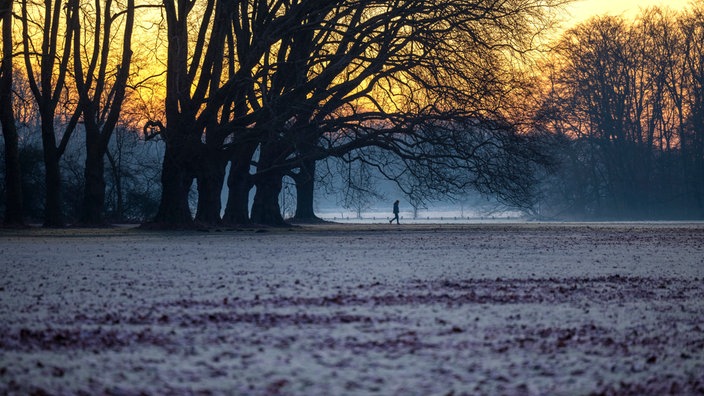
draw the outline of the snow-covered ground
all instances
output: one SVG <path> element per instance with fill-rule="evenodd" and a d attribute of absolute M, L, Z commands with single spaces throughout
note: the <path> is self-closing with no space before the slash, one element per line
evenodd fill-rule
<path fill-rule="evenodd" d="M 700 394 L 704 392 L 704 223 L 627 223 L 573 224 L 497 223 L 453 225 L 320 225 L 289 229 L 159 233 L 133 229 L 0 231 L 0 394 L 200 394 L 285 395 L 584 394 Z"/>

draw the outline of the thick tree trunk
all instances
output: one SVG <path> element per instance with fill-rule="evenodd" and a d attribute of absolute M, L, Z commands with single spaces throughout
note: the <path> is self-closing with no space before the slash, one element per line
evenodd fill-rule
<path fill-rule="evenodd" d="M 249 213 L 249 193 L 253 186 L 250 173 L 250 165 L 253 153 L 256 149 L 257 144 L 242 144 L 234 154 L 230 163 L 230 169 L 228 179 L 228 198 L 223 219 L 223 223 L 234 225 L 248 224 L 250 222 Z"/>
<path fill-rule="evenodd" d="M 106 185 L 104 177 L 104 152 L 98 147 L 96 147 L 96 143 L 88 143 L 87 157 L 86 157 L 84 173 L 85 183 L 82 212 L 79 222 L 83 225 L 105 225 L 104 215 L 105 189 Z"/>
<path fill-rule="evenodd" d="M 281 209 L 279 203 L 279 196 L 282 190 L 283 171 L 275 168 L 277 158 L 282 158 L 280 142 L 275 142 L 263 143 L 260 147 L 260 154 L 257 163 L 257 173 L 254 177 L 256 190 L 252 205 L 251 216 L 252 223 L 273 226 L 282 226 L 287 225 L 281 214 Z"/>
<path fill-rule="evenodd" d="M 255 183 L 256 191 L 252 207 L 251 221 L 256 224 L 275 226 L 283 226 L 287 224 L 282 217 L 279 202 L 279 195 L 282 189 L 282 181 L 283 175 L 276 172 L 270 172 L 265 175 L 260 175 Z"/>
<path fill-rule="evenodd" d="M 249 172 L 249 164 L 246 165 L 246 168 L 233 162 L 231 165 L 228 181 L 228 199 L 225 212 L 223 219 L 224 223 L 233 225 L 238 224 L 247 224 L 250 222 L 249 215 L 249 193 L 252 187 Z"/>
<path fill-rule="evenodd" d="M 42 114 L 42 136 L 44 160 L 45 172 L 45 184 L 46 190 L 44 214 L 44 227 L 62 227 L 65 225 L 61 208 L 61 177 L 59 160 L 60 159 L 56 144 L 53 127 L 53 120 L 48 119 L 49 116 Z"/>
<path fill-rule="evenodd" d="M 18 137 L 13 119 L 7 120 L 3 113 L 2 120 L 3 133 L 5 144 L 5 166 L 6 172 L 5 176 L 6 204 L 4 219 L 4 224 L 10 226 L 19 226 L 24 225 L 23 210 L 23 201 L 21 168 L 20 165 L 18 143 Z M 1 111 L 5 114 L 6 110 L 5 105 L 0 105 L 3 109 Z M 11 107 L 6 108 L 11 112 Z"/>
<path fill-rule="evenodd" d="M 196 218 L 197 223 L 205 225 L 217 225 L 221 223 L 221 219 L 220 214 L 222 206 L 221 201 L 221 194 L 225 176 L 225 162 L 221 159 L 222 153 L 216 149 L 204 149 L 205 154 L 200 158 L 199 163 L 200 168 L 197 180 L 198 184 L 198 204 Z"/>
<path fill-rule="evenodd" d="M 191 227 L 193 224 L 193 220 L 189 205 L 188 197 L 192 183 L 194 178 L 188 166 L 188 161 L 183 157 L 185 150 L 179 150 L 167 141 L 162 168 L 162 175 L 161 177 L 162 189 L 161 199 L 159 209 L 154 221 L 157 225 L 171 228 L 184 227 Z"/>
<path fill-rule="evenodd" d="M 305 222 L 316 222 L 321 220 L 315 215 L 313 206 L 314 202 L 315 172 L 315 160 L 310 160 L 303 163 L 298 174 L 294 178 L 297 196 L 296 203 L 296 210 L 294 220 Z"/>
<path fill-rule="evenodd" d="M 0 124 L 2 128 L 5 146 L 5 183 L 6 205 L 4 217 L 4 224 L 10 226 L 19 226 L 24 225 L 21 174 L 18 143 L 18 136 L 13 112 L 12 89 L 13 74 L 12 63 L 12 0 L 0 0 L 0 21 L 2 21 L 3 53 L 0 86 Z"/>

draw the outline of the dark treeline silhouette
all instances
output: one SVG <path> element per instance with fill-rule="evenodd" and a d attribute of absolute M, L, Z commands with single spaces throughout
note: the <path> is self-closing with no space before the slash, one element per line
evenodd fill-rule
<path fill-rule="evenodd" d="M 133 35 L 137 9 L 154 7 L 164 19 L 159 22 L 166 44 L 164 113 L 145 124 L 145 135 L 164 143 L 160 204 L 151 224 L 158 227 L 253 223 L 273 225 L 285 224 L 278 204 L 284 176 L 296 181 L 298 219 L 311 219 L 316 162 L 334 157 L 375 167 L 419 199 L 432 195 L 449 196 L 469 188 L 496 193 L 510 204 L 526 205 L 531 199 L 532 172 L 522 170 L 545 162 L 545 158 L 527 149 L 532 139 L 519 133 L 510 110 L 525 82 L 514 73 L 514 67 L 533 46 L 533 38 L 552 24 L 553 10 L 562 0 L 522 0 L 513 2 L 417 1 L 282 1 L 166 0 L 150 3 L 112 0 L 89 2 L 80 0 L 36 2 L 25 0 L 16 4 L 3 1 L 4 43 L 12 43 L 23 62 L 22 79 L 29 87 L 21 102 L 35 102 L 44 168 L 44 226 L 65 225 L 67 205 L 66 181 L 76 173 L 61 173 L 68 147 L 79 130 L 85 134 L 78 144 L 84 148 L 83 197 L 77 215 L 68 219 L 84 225 L 103 225 L 109 204 L 106 198 L 106 160 L 116 170 L 109 146 L 134 82 Z M 6 222 L 13 223 L 18 206 L 10 198 L 23 195 L 12 179 L 15 163 L 11 118 L 2 115 L 6 156 Z M 7 87 L 14 72 L 3 65 L 3 104 L 13 101 Z M 221 190 L 226 182 L 229 194 L 225 209 L 221 207 Z M 11 30 L 12 6 L 22 28 Z M 118 206 L 124 211 L 124 194 L 118 193 Z M 195 214 L 191 205 L 195 191 Z"/>
<path fill-rule="evenodd" d="M 704 8 L 700 4 L 683 13 L 674 13 L 656 8 L 645 10 L 632 22 L 616 17 L 597 17 L 566 32 L 556 47 L 549 70 L 549 90 L 543 98 L 543 105 L 536 117 L 553 135 L 553 152 L 560 160 L 560 170 L 545 182 L 543 202 L 535 210 L 546 216 L 602 219 L 607 218 L 637 219 L 704 218 L 704 24 Z"/>
<path fill-rule="evenodd" d="M 2 0 L 0 5 L 3 39 L 0 109 L 4 141 L 3 190 L 4 223 L 15 226 L 41 218 L 45 226 L 98 225 L 119 221 L 146 221 L 149 226 L 168 228 L 252 223 L 270 225 L 286 225 L 279 202 L 285 178 L 295 183 L 296 221 L 316 221 L 312 194 L 329 168 L 321 173 L 319 165 L 339 164 L 349 205 L 361 211 L 375 193 L 366 174 L 375 173 L 395 182 L 415 208 L 428 200 L 458 197 L 470 188 L 541 216 L 599 218 L 614 216 L 626 218 L 704 217 L 704 130 L 701 6 L 678 15 L 650 9 L 632 23 L 613 17 L 598 18 L 569 30 L 555 48 L 545 69 L 546 84 L 539 86 L 525 72 L 537 34 L 547 31 L 563 0 L 475 1 L 294 1 L 156 0 L 135 5 L 133 0 L 18 2 Z M 163 110 L 139 113 L 140 86 L 159 79 L 138 78 L 138 71 L 150 67 L 133 43 L 140 28 L 157 25 L 166 50 L 162 86 L 152 88 L 164 92 Z M 140 23 L 146 9 L 158 13 L 158 23 Z M 224 185 L 229 193 L 224 208 L 220 202 Z M 531 111 L 528 97 L 539 98 Z M 156 151 L 162 155 L 159 165 L 153 163 Z"/>

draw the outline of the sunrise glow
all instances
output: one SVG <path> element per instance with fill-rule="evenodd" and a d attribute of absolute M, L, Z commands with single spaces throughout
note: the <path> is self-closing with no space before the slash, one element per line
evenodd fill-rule
<path fill-rule="evenodd" d="M 654 6 L 680 11 L 692 4 L 690 0 L 624 0 L 620 1 L 610 0 L 578 0 L 566 7 L 567 14 L 565 18 L 564 27 L 570 27 L 584 21 L 594 16 L 603 15 L 620 15 L 626 18 L 633 18 L 643 9 Z"/>

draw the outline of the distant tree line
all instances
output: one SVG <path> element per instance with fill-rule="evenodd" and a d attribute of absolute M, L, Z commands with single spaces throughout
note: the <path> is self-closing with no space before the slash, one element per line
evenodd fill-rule
<path fill-rule="evenodd" d="M 656 8 L 645 9 L 633 22 L 611 16 L 597 17 L 567 31 L 556 46 L 546 69 L 546 89 L 540 99 L 542 103 L 535 115 L 540 127 L 551 132 L 551 151 L 560 163 L 557 172 L 547 177 L 543 185 L 543 197 L 534 211 L 548 217 L 653 219 L 704 218 L 704 7 L 698 2 L 685 12 L 676 13 Z"/>
<path fill-rule="evenodd" d="M 597 18 L 568 31 L 540 69 L 532 57 L 536 36 L 548 30 L 564 0 L 471 1 L 296 1 L 156 0 L 135 4 L 134 0 L 0 0 L 3 42 L 0 82 L 0 118 L 4 140 L 2 186 L 5 224 L 18 225 L 39 217 L 45 226 L 100 225 L 118 221 L 137 221 L 164 228 L 241 224 L 286 225 L 280 202 L 284 179 L 295 183 L 296 221 L 316 221 L 312 195 L 323 177 L 318 167 L 336 158 L 351 207 L 362 208 L 373 193 L 368 175 L 373 173 L 395 182 L 415 208 L 432 199 L 460 197 L 470 188 L 540 216 L 633 217 L 703 216 L 703 72 L 701 6 L 676 16 L 653 8 L 631 24 L 614 17 Z M 146 88 L 164 98 L 158 106 L 143 97 Z M 145 35 L 154 36 L 154 49 L 142 44 Z M 229 193 L 224 208 L 220 201 L 224 185 Z"/>

